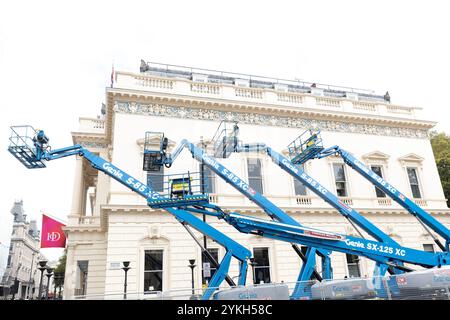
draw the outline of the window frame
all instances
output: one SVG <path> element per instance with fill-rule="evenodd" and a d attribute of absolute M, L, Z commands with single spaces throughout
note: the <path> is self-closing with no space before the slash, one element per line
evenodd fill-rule
<path fill-rule="evenodd" d="M 422 185 L 421 179 L 419 173 L 419 168 L 418 166 L 410 165 L 406 165 L 405 168 L 407 179 L 411 196 L 414 199 L 423 199 L 424 197 L 423 190 L 421 185 Z M 417 187 L 420 194 L 420 197 L 415 197 L 414 194 L 411 181 L 410 180 L 409 176 L 408 169 L 414 169 L 417 180 Z"/>
<path fill-rule="evenodd" d="M 255 272 L 257 268 L 264 268 L 268 269 L 269 273 L 269 280 L 271 280 L 267 283 L 274 283 L 274 279 L 272 269 L 271 247 L 271 246 L 266 245 L 262 245 L 260 246 L 256 246 L 252 248 L 252 252 L 253 258 L 255 255 L 254 253 L 255 249 L 266 249 L 267 251 L 268 266 L 258 267 L 257 263 L 256 265 L 252 267 L 252 280 L 251 280 L 253 284 L 258 284 L 260 283 L 255 283 L 256 278 L 256 274 Z M 266 283 L 267 282 L 263 283 L 266 284 Z"/>
<path fill-rule="evenodd" d="M 165 277 L 164 270 L 165 259 L 166 259 L 164 252 L 164 249 L 158 248 L 146 248 L 148 249 L 144 249 L 143 262 L 144 263 L 143 268 L 143 276 L 142 280 L 143 290 L 144 295 L 147 292 L 151 292 L 150 290 L 146 290 L 145 283 L 145 277 L 146 273 L 154 273 L 161 272 L 161 290 L 152 290 L 155 291 L 161 291 L 161 293 L 164 289 L 164 281 L 165 283 L 164 275 Z M 161 264 L 162 268 L 161 270 L 148 270 L 147 272 L 145 265 L 145 260 L 146 252 L 149 251 L 161 251 L 162 260 Z"/>
<path fill-rule="evenodd" d="M 206 280 L 205 282 L 203 281 L 207 279 L 203 277 L 203 254 L 204 253 L 200 252 L 200 260 L 202 264 L 200 268 L 199 268 L 201 273 L 200 275 L 201 283 L 202 287 L 205 283 L 206 285 Z M 221 252 L 220 248 L 216 247 L 209 247 L 209 245 L 206 249 L 209 251 L 210 250 L 217 250 L 217 260 L 220 264 L 221 256 Z M 213 272 L 217 271 L 217 268 L 216 268 L 211 265 L 211 270 L 212 272 L 212 269 L 216 270 Z M 208 282 L 208 284 L 214 274 L 211 272 L 211 278 L 210 276 Z M 206 258 L 205 257 L 205 262 L 208 262 Z"/>
<path fill-rule="evenodd" d="M 361 278 L 362 276 L 361 259 L 362 258 L 358 256 L 353 254 L 345 253 L 345 261 L 346 265 L 347 273 L 348 278 Z M 357 268 L 359 276 L 357 277 L 352 277 L 350 274 L 350 265 L 358 267 Z M 348 257 L 355 257 L 357 262 L 349 262 Z"/>
<path fill-rule="evenodd" d="M 258 157 L 247 157 L 245 162 L 247 179 L 248 185 L 257 192 L 258 192 L 263 195 L 265 194 L 265 190 L 266 190 L 264 182 L 265 182 L 263 171 L 263 159 Z M 253 161 L 251 160 L 255 160 L 259 162 L 260 164 L 260 176 L 261 192 L 252 186 L 250 181 L 249 168 L 249 161 Z"/>
<path fill-rule="evenodd" d="M 334 185 L 335 194 L 340 198 L 347 198 L 351 197 L 350 189 L 349 178 L 346 167 L 344 162 L 339 162 L 335 161 L 331 163 L 332 174 Z M 339 182 L 342 183 L 342 181 L 337 181 L 336 178 L 334 167 L 336 165 L 341 165 L 343 169 L 345 178 L 345 187 L 346 195 L 344 196 L 338 195 L 337 183 Z"/>
<path fill-rule="evenodd" d="M 293 191 L 294 196 L 308 196 L 308 187 L 304 184 L 298 180 L 296 178 L 292 177 L 292 181 Z M 296 187 L 296 183 L 297 183 L 301 184 L 304 188 L 305 190 L 305 194 L 297 194 Z M 307 174 L 306 165 L 304 162 L 301 166 L 302 171 L 306 172 Z"/>
<path fill-rule="evenodd" d="M 169 244 L 142 244 L 139 249 L 139 268 L 137 278 L 137 287 L 139 292 L 144 293 L 145 291 L 144 285 L 145 277 L 144 279 L 145 265 L 145 251 L 152 250 L 163 250 L 163 274 L 162 278 L 163 280 L 162 287 L 162 291 L 167 290 L 170 280 L 169 276 L 171 275 L 167 272 L 169 265 Z"/>
<path fill-rule="evenodd" d="M 380 176 L 384 181 L 385 179 L 385 173 L 384 166 L 381 164 L 369 164 L 369 166 L 370 170 L 374 172 L 378 175 L 378 173 L 373 170 L 373 167 L 378 167 L 380 168 L 381 176 Z M 375 196 L 377 199 L 384 198 L 388 198 L 386 193 L 380 189 L 375 185 L 374 186 L 374 192 Z M 377 190 L 378 190 L 384 194 L 384 197 L 379 197 L 377 194 Z"/>

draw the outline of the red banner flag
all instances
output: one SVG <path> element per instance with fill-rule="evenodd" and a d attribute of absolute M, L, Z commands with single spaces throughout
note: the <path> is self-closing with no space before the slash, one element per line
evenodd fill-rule
<path fill-rule="evenodd" d="M 66 241 L 66 237 L 64 233 L 61 228 L 66 225 L 49 217 L 43 214 L 42 221 L 41 244 L 41 248 L 65 248 Z"/>

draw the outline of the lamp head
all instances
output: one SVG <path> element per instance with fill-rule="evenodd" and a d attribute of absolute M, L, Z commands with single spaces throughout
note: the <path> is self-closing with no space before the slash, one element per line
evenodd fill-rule
<path fill-rule="evenodd" d="M 124 261 L 123 264 L 124 267 L 129 267 L 130 261 Z"/>
<path fill-rule="evenodd" d="M 41 268 L 45 268 L 47 263 L 47 261 L 45 260 L 41 260 L 43 261 L 39 261 L 39 264 Z"/>
<path fill-rule="evenodd" d="M 47 274 L 50 275 L 52 274 L 53 270 L 54 269 L 50 267 L 46 267 L 48 268 L 45 270 L 47 270 Z"/>
<path fill-rule="evenodd" d="M 195 263 L 195 259 L 189 259 L 189 262 L 192 267 Z"/>

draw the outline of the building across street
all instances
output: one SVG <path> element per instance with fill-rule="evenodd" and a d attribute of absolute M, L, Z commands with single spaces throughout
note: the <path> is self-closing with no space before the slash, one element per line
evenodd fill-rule
<path fill-rule="evenodd" d="M 46 260 L 45 256 L 40 252 L 40 232 L 37 227 L 36 220 L 27 221 L 27 216 L 24 211 L 23 206 L 23 200 L 15 201 L 11 212 L 14 217 L 13 227 L 8 257 L 6 269 L 1 282 L 2 291 L 0 297 L 4 299 L 10 299 L 14 296 L 15 299 L 30 299 L 38 297 L 38 293 L 40 281 L 39 261 Z M 45 280 L 43 284 L 45 288 L 48 287 Z"/>

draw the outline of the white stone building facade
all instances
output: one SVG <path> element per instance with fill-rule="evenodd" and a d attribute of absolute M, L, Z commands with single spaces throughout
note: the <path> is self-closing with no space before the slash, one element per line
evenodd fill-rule
<path fill-rule="evenodd" d="M 142 170 L 143 140 L 146 131 L 163 132 L 169 140 L 169 149 L 173 149 L 183 138 L 198 143 L 208 143 L 222 120 L 239 121 L 241 139 L 246 142 L 263 142 L 278 151 L 285 151 L 288 144 L 307 128 L 320 127 L 325 146 L 339 145 L 382 173 L 383 177 L 440 221 L 450 227 L 450 211 L 447 207 L 427 132 L 434 126 L 433 122 L 421 120 L 421 108 L 395 105 L 372 93 L 343 90 L 316 85 L 307 90 L 308 85 L 264 79 L 258 82 L 240 75 L 219 76 L 200 70 L 183 71 L 167 68 L 155 68 L 139 73 L 116 71 L 114 88 L 106 88 L 106 113 L 99 119 L 80 118 L 80 128 L 72 134 L 74 143 L 81 144 L 141 181 L 147 182 L 147 172 Z M 72 208 L 68 218 L 68 251 L 64 292 L 66 298 L 81 294 L 89 295 L 118 293 L 123 291 L 124 273 L 120 268 L 122 261 L 131 261 L 128 276 L 128 292 L 143 292 L 152 289 L 163 291 L 191 287 L 191 271 L 187 261 L 194 258 L 198 266 L 202 260 L 200 248 L 176 219 L 165 211 L 149 209 L 144 199 L 102 173 L 95 170 L 82 158 L 77 158 Z M 436 250 L 431 239 L 415 218 L 390 199 L 378 194 L 374 186 L 349 167 L 339 158 L 330 157 L 308 162 L 305 167 L 306 172 L 380 228 L 404 246 L 422 250 Z M 230 158 L 218 160 L 246 181 L 256 180 L 266 197 L 305 226 L 347 234 L 358 234 L 339 213 L 312 192 L 305 190 L 263 154 L 233 154 Z M 295 282 L 302 262 L 288 243 L 239 233 L 232 227 L 212 217 L 207 217 L 208 223 L 252 251 L 260 260 L 260 279 L 273 282 Z M 220 178 L 216 177 L 212 180 L 210 200 L 226 210 L 267 218 L 264 212 Z M 343 253 L 333 252 L 331 256 L 335 277 L 372 275 L 373 262 L 364 258 L 357 260 Z M 199 171 L 200 164 L 185 150 L 171 168 L 164 168 L 164 174 Z M 209 238 L 207 245 L 220 260 L 226 251 Z M 194 268 L 195 287 L 202 287 L 202 267 Z M 233 261 L 229 272 L 233 278 L 238 275 L 238 263 Z M 246 283 L 252 283 L 253 271 L 249 269 Z M 198 240 L 203 241 L 203 235 L 195 231 Z"/>

